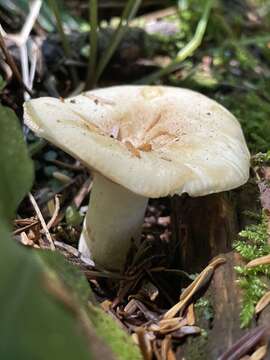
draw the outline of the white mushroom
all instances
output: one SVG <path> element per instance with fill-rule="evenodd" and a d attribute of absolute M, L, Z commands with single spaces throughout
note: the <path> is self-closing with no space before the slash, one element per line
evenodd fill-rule
<path fill-rule="evenodd" d="M 148 198 L 156 198 L 169 195 L 187 193 L 191 196 L 199 196 L 228 190 L 238 187 L 247 181 L 249 174 L 249 163 L 250 157 L 240 125 L 232 114 L 216 102 L 203 95 L 186 89 L 158 86 L 119 86 L 91 91 L 63 101 L 47 97 L 31 100 L 25 103 L 25 122 L 35 132 L 83 162 L 94 173 L 94 180 L 89 208 L 86 217 L 84 229 L 80 241 L 80 248 L 86 253 L 89 248 L 96 265 L 113 270 L 122 270 L 132 239 L 136 241 L 140 236 L 141 229 Z"/>

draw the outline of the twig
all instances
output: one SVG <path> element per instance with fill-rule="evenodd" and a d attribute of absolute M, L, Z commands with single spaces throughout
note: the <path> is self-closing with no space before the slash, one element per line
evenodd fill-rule
<path fill-rule="evenodd" d="M 33 82 L 35 72 L 36 64 L 36 59 L 32 53 L 31 60 L 31 70 L 29 75 L 28 52 L 27 46 L 26 44 L 31 31 L 37 19 L 42 4 L 42 0 L 36 0 L 30 4 L 30 9 L 29 14 L 22 29 L 19 34 L 8 34 L 0 27 L 0 45 L 3 52 L 6 58 L 6 61 L 12 70 L 15 76 L 19 82 L 23 84 L 25 91 L 26 91 L 24 95 L 25 100 L 33 96 L 31 90 Z M 13 59 L 10 55 L 5 45 L 4 37 L 9 37 L 16 44 L 20 51 L 20 55 L 22 71 L 22 78 L 15 63 Z"/>
<path fill-rule="evenodd" d="M 47 160 L 47 161 L 63 168 L 64 168 L 74 171 L 80 171 L 80 172 L 84 170 L 85 168 L 83 166 L 79 165 L 75 165 L 67 163 L 64 162 L 56 159 L 50 159 L 52 160 Z"/>
<path fill-rule="evenodd" d="M 126 4 L 119 24 L 113 35 L 110 46 L 107 49 L 103 55 L 101 60 L 97 68 L 96 75 L 94 79 L 94 83 L 97 83 L 104 70 L 122 39 L 127 29 L 129 22 L 135 15 L 141 3 L 141 0 L 129 0 Z"/>
<path fill-rule="evenodd" d="M 34 226 L 38 224 L 38 220 L 35 221 L 34 220 L 31 224 L 25 225 L 25 226 L 15 230 L 13 233 L 13 235 L 17 235 L 24 231 L 29 229 Z"/>
<path fill-rule="evenodd" d="M 174 71 L 179 67 L 180 63 L 193 54 L 196 49 L 200 46 L 204 36 L 206 29 L 208 21 L 211 8 L 213 4 L 213 0 L 208 0 L 205 5 L 205 7 L 201 18 L 197 26 L 194 36 L 184 48 L 180 50 L 176 57 L 169 65 L 164 68 L 153 73 L 139 80 L 136 84 L 147 84 L 152 83 L 157 80 L 163 76 L 168 74 Z"/>
<path fill-rule="evenodd" d="M 16 64 L 13 59 L 13 58 L 10 54 L 6 46 L 5 41 L 1 32 L 0 33 L 0 47 L 5 57 L 5 60 L 6 62 L 10 67 L 15 77 L 20 84 L 22 84 L 23 87 L 31 97 L 33 95 L 32 92 L 23 81 L 23 80 L 18 69 Z"/>
<path fill-rule="evenodd" d="M 88 67 L 88 71 L 87 80 L 85 85 L 85 89 L 88 89 L 94 87 L 94 75 L 96 66 L 97 52 L 97 36 L 98 14 L 98 7 L 97 0 L 89 0 L 89 21 L 91 26 L 90 37 L 89 35 L 90 51 L 89 62 Z"/>
<path fill-rule="evenodd" d="M 26 43 L 32 29 L 36 21 L 39 14 L 42 3 L 42 0 L 36 0 L 30 5 L 30 9 L 29 14 L 26 19 L 25 23 L 18 37 L 18 40 L 16 41 L 18 46 L 20 46 Z"/>
<path fill-rule="evenodd" d="M 49 230 L 54 224 L 57 217 L 59 213 L 60 207 L 60 203 L 59 198 L 56 194 L 55 199 L 55 208 L 52 216 L 50 220 L 47 224 L 47 229 Z"/>
<path fill-rule="evenodd" d="M 74 205 L 75 203 L 76 208 L 79 208 L 82 203 L 84 199 L 89 193 L 92 187 L 93 182 L 89 179 L 87 179 L 79 190 L 79 191 L 76 195 L 73 200 Z"/>
<path fill-rule="evenodd" d="M 59 248 L 64 250 L 70 254 L 70 255 L 75 257 L 79 257 L 79 251 L 75 248 L 72 246 L 65 243 L 59 241 L 55 241 L 54 243 L 56 247 L 60 247 Z"/>
<path fill-rule="evenodd" d="M 50 247 L 50 248 L 53 252 L 55 250 L 55 246 L 53 242 L 52 238 L 46 224 L 42 214 L 40 210 L 36 201 L 31 193 L 28 194 L 29 198 L 29 199 L 32 204 L 39 219 L 43 229 L 46 237 L 49 243 Z"/>
<path fill-rule="evenodd" d="M 22 77 L 23 81 L 27 86 L 28 88 L 32 88 L 35 71 L 35 61 L 32 53 L 30 57 L 31 61 L 31 69 L 30 73 L 29 70 L 28 55 L 27 42 L 31 31 L 36 21 L 39 14 L 42 3 L 42 0 L 36 0 L 30 4 L 29 14 L 26 19 L 25 23 L 22 29 L 19 34 L 12 35 L 8 35 L 15 43 L 18 47 L 20 51 L 20 55 L 22 71 Z M 25 100 L 28 100 L 31 95 L 26 93 L 24 95 Z M 32 81 L 31 79 L 32 76 Z"/>
<path fill-rule="evenodd" d="M 231 348 L 221 355 L 218 359 L 219 360 L 236 360 L 241 358 L 245 355 L 259 342 L 266 336 L 267 329 L 264 326 L 260 326 L 253 329 L 246 334 L 231 346 Z"/>

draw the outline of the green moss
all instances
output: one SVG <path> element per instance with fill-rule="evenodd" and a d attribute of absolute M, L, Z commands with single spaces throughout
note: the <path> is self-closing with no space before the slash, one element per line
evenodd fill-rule
<path fill-rule="evenodd" d="M 214 310 L 209 300 L 203 297 L 199 299 L 198 300 L 195 305 L 196 314 L 198 314 L 198 317 L 201 318 L 205 319 L 205 320 L 210 322 L 213 320 L 214 316 Z"/>
<path fill-rule="evenodd" d="M 242 308 L 240 315 L 241 327 L 245 327 L 249 325 L 253 317 L 256 304 L 266 291 L 267 287 L 264 282 L 264 278 L 270 278 L 270 265 L 262 265 L 246 269 L 246 266 L 236 266 L 235 269 L 238 274 L 238 281 L 239 285 L 243 291 Z M 255 225 L 248 226 L 245 230 L 240 232 L 240 239 L 235 242 L 234 247 L 237 252 L 242 256 L 244 260 L 248 262 L 255 259 L 270 253 L 270 247 L 268 243 L 267 223 L 268 219 L 263 212 L 260 221 Z"/>
<path fill-rule="evenodd" d="M 103 338 L 110 347 L 118 360 L 141 360 L 142 358 L 139 348 L 135 345 L 130 336 L 129 336 L 121 329 L 116 327 L 115 321 L 106 314 L 102 310 L 95 307 L 91 306 L 91 319 L 97 332 L 101 338 Z"/>
<path fill-rule="evenodd" d="M 88 312 L 90 320 L 96 333 L 112 350 L 117 360 L 141 360 L 142 358 L 138 347 L 133 342 L 130 336 L 126 334 L 111 317 L 98 307 L 93 294 L 86 279 L 77 268 L 66 262 L 62 255 L 55 253 L 52 258 L 50 251 L 40 251 L 39 254 L 42 260 L 52 269 L 57 273 L 59 277 L 76 297 L 79 304 Z"/>
<path fill-rule="evenodd" d="M 207 360 L 209 359 L 208 354 L 206 348 L 207 350 L 208 337 L 206 336 L 200 336 L 196 337 L 188 337 L 186 341 L 185 350 L 184 352 L 187 359 L 192 360 Z"/>
<path fill-rule="evenodd" d="M 270 140 L 270 128 L 269 123 L 270 113 L 269 100 L 263 97 L 264 91 L 261 96 L 257 94 L 258 90 L 247 92 L 241 91 L 235 92 L 232 94 L 219 99 L 240 121 L 250 150 L 254 153 L 268 151 Z"/>

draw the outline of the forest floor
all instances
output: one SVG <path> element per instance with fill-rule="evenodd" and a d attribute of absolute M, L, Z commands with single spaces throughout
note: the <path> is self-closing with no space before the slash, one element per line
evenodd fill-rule
<path fill-rule="evenodd" d="M 266 307 L 270 301 L 270 243 L 269 239 L 270 209 L 270 106 L 270 5 L 263 1 L 218 1 L 213 6 L 202 43 L 192 55 L 179 64 L 174 71 L 157 79 L 154 83 L 193 89 L 213 98 L 229 109 L 240 120 L 252 157 L 251 177 L 248 184 L 227 196 L 237 219 L 225 254 L 216 247 L 213 260 L 205 258 L 193 268 L 183 268 L 181 257 L 170 245 L 172 241 L 179 241 L 173 222 L 175 214 L 174 199 L 164 198 L 150 201 L 145 215 L 141 247 L 132 255 L 123 275 L 115 274 L 89 266 L 80 259 L 77 247 L 92 183 L 87 170 L 78 162 L 62 151 L 25 130 L 25 136 L 35 168 L 35 181 L 32 191 L 37 207 L 26 197 L 20 206 L 14 224 L 13 234 L 17 241 L 30 248 L 50 249 L 50 245 L 37 213 L 38 207 L 48 225 L 56 249 L 85 275 L 100 306 L 139 344 L 144 359 L 270 359 L 267 352 L 270 312 Z M 98 83 L 98 87 L 149 81 L 149 74 L 167 65 L 193 36 L 203 10 L 203 1 L 183 2 L 180 13 L 170 6 L 165 7 L 159 2 L 151 8 L 143 6 L 119 45 Z M 69 30 L 68 40 L 71 45 L 68 58 L 62 47 L 61 40 L 48 9 L 43 9 L 29 39 L 36 56 L 35 77 L 31 93 L 34 97 L 45 96 L 66 97 L 83 91 L 89 51 L 88 36 L 89 25 L 84 15 L 84 6 L 75 6 L 71 0 L 61 14 L 64 27 Z M 21 120 L 23 115 L 22 104 L 28 98 L 7 64 L 1 63 L 1 102 L 14 110 Z M 0 1 L 0 19 L 4 29 L 10 34 L 19 32 L 25 20 L 24 6 L 9 8 L 8 2 Z M 103 28 L 98 37 L 98 59 L 102 57 L 111 40 L 119 10 L 106 8 L 102 10 Z M 6 45 L 17 66 L 21 70 L 21 55 L 12 37 L 6 35 Z"/>

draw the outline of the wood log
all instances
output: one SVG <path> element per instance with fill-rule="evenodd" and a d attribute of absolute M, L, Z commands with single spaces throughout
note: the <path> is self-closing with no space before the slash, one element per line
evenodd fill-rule
<path fill-rule="evenodd" d="M 181 351 L 179 359 L 184 358 L 191 360 L 215 360 L 228 349 L 249 330 L 240 328 L 240 321 L 239 317 L 241 306 L 241 292 L 236 283 L 236 273 L 234 270 L 234 266 L 239 263 L 239 257 L 233 252 L 221 255 L 227 260 L 225 264 L 217 268 L 214 274 L 209 287 L 204 295 L 204 299 L 208 302 L 205 309 L 200 307 L 196 312 L 196 324 L 202 328 L 204 334 L 199 337 L 188 338 Z M 206 315 L 210 308 L 213 314 L 213 319 L 206 318 Z"/>
<path fill-rule="evenodd" d="M 240 328 L 241 291 L 237 283 L 237 275 L 233 267 L 242 263 L 239 255 L 232 251 L 232 245 L 239 231 L 251 221 L 246 218 L 244 211 L 248 210 L 255 211 L 258 207 L 258 196 L 256 187 L 248 185 L 233 193 L 214 194 L 203 197 L 192 198 L 185 196 L 172 198 L 172 227 L 173 239 L 176 250 L 177 267 L 192 273 L 201 271 L 211 259 L 218 255 L 224 256 L 226 260 L 225 264 L 216 269 L 210 284 L 204 296 L 213 312 L 213 319 L 207 319 L 202 308 L 198 311 L 196 324 L 204 330 L 205 335 L 200 337 L 188 338 L 185 344 L 178 349 L 177 359 L 199 360 L 215 360 L 227 350 L 249 330 Z M 265 309 L 261 315 L 257 324 L 270 325 L 270 309 Z M 250 327 L 256 326 L 255 318 Z M 269 350 L 266 358 L 270 360 Z"/>
<path fill-rule="evenodd" d="M 202 270 L 212 258 L 221 253 L 225 253 L 232 250 L 232 243 L 236 237 L 239 230 L 239 226 L 233 198 L 227 193 L 222 193 L 218 194 L 214 194 L 202 197 L 193 198 L 186 196 L 172 198 L 172 231 L 176 248 L 178 267 L 184 269 L 189 272 L 196 272 Z"/>

